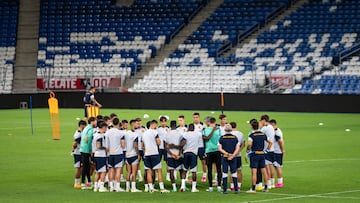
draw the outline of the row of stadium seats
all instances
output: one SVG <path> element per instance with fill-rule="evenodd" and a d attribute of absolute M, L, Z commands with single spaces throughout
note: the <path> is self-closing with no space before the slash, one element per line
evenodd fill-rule
<path fill-rule="evenodd" d="M 10 93 L 12 89 L 13 73 L 13 68 L 15 56 L 16 36 L 17 31 L 18 11 L 18 0 L 2 0 L 0 3 L 0 82 L 0 93 Z"/>
<path fill-rule="evenodd" d="M 38 56 L 38 69 L 45 68 L 55 68 L 54 72 L 61 77 L 68 77 L 68 71 L 62 71 L 63 68 L 79 68 L 72 71 L 75 73 L 83 71 L 85 67 L 89 67 L 96 72 L 92 74 L 103 74 L 102 68 L 109 68 L 114 69 L 116 73 L 128 74 L 130 69 L 132 75 L 141 70 L 141 65 L 150 58 L 155 56 L 157 51 L 174 37 L 181 29 L 206 2 L 205 0 L 181 0 L 169 1 L 165 0 L 155 1 L 137 1 L 130 7 L 113 6 L 112 1 L 104 0 L 74 0 L 70 1 L 60 0 L 41 0 L 41 6 L 39 47 Z M 44 71 L 38 70 L 38 75 Z M 111 72 L 110 69 L 104 72 Z"/>
<path fill-rule="evenodd" d="M 130 91 L 152 91 L 165 92 L 169 91 L 198 92 L 208 92 L 219 91 L 222 87 L 224 91 L 237 92 L 251 91 L 254 86 L 261 86 L 265 84 L 265 80 L 264 73 L 260 73 L 254 78 L 250 72 L 245 74 L 240 79 L 238 73 L 244 66 L 238 65 L 233 67 L 223 66 L 219 66 L 217 57 L 224 51 L 237 44 L 240 36 L 254 28 L 264 24 L 266 20 L 278 10 L 286 6 L 289 1 L 278 0 L 267 2 L 256 0 L 225 0 L 223 4 L 219 7 L 216 10 L 184 43 L 179 45 L 176 51 L 167 58 L 146 77 L 135 85 Z M 169 84 L 179 84 L 169 90 Z M 222 77 L 223 71 L 226 77 Z M 167 74 L 162 74 L 165 70 Z M 188 75 L 181 74 L 183 72 Z M 201 78 L 205 74 L 206 76 Z"/>
<path fill-rule="evenodd" d="M 225 33 L 224 29 L 215 31 L 212 38 L 207 34 L 207 29 L 201 30 L 201 28 L 187 41 L 182 45 L 164 61 L 164 65 L 160 64 L 160 70 L 162 66 L 181 70 L 182 66 L 193 67 L 194 72 L 187 77 L 187 81 L 194 81 L 203 70 L 202 68 L 210 66 L 216 69 L 226 64 L 237 70 L 232 73 L 238 75 L 234 78 L 228 81 L 232 83 L 234 88 L 224 89 L 226 91 L 233 91 L 238 90 L 243 83 L 239 81 L 252 75 L 254 79 L 253 87 L 264 85 L 265 77 L 269 75 L 282 75 L 295 76 L 296 82 L 300 83 L 305 79 L 317 74 L 321 74 L 324 70 L 326 74 L 339 74 L 339 73 L 332 71 L 325 71 L 332 68 L 332 63 L 333 56 L 346 49 L 353 46 L 358 40 L 358 35 L 360 28 L 360 13 L 355 11 L 360 9 L 360 2 L 354 0 L 344 1 L 325 1 L 315 0 L 307 3 L 288 16 L 283 20 L 272 26 L 266 31 L 240 48 L 233 54 L 226 58 L 217 58 L 211 49 L 214 43 L 225 42 L 229 39 L 229 34 Z M 347 93 L 351 94 L 356 93 L 356 80 L 349 80 L 346 89 L 349 90 L 340 92 L 333 86 L 317 86 L 318 90 L 306 91 L 305 93 L 315 93 L 332 94 Z M 147 91 L 151 88 L 152 92 L 156 88 L 148 84 L 149 79 L 151 82 L 153 75 L 158 75 L 155 68 L 155 73 L 150 73 L 149 77 L 145 78 L 134 87 L 133 91 Z M 350 74 L 359 75 L 355 66 L 349 68 L 344 61 L 342 69 L 347 70 L 340 73 L 341 74 Z M 299 91 L 301 85 L 297 85 L 293 90 L 286 90 L 286 93 L 304 93 L 302 89 Z M 213 19 L 203 23 L 212 25 L 219 22 Z M 191 83 L 185 83 L 183 89 L 188 90 Z M 227 14 L 214 14 L 211 16 L 223 17 Z M 223 71 L 231 73 L 226 66 Z M 231 9 L 226 10 L 232 15 L 231 14 Z M 215 78 L 217 73 L 213 72 Z M 212 90 L 221 89 L 218 87 Z M 224 27 L 218 26 L 220 29 Z"/>
<path fill-rule="evenodd" d="M 360 94 L 360 56 L 356 56 L 347 61 L 343 62 L 341 66 L 332 70 L 328 70 L 324 72 L 321 76 L 317 76 L 313 79 L 304 80 L 304 82 L 300 85 L 298 85 L 294 88 L 293 93 L 302 94 L 311 94 L 315 93 L 326 94 Z"/>

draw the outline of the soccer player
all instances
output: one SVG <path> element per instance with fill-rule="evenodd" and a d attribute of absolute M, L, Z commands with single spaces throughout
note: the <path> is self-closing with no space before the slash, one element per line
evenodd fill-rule
<path fill-rule="evenodd" d="M 221 130 L 221 135 L 224 135 L 225 133 L 225 126 L 227 123 L 227 116 L 224 114 L 220 114 L 219 117 L 220 122 L 219 126 L 220 132 Z"/>
<path fill-rule="evenodd" d="M 124 133 L 124 135 L 127 131 L 128 127 L 128 121 L 125 119 L 121 121 L 121 126 L 120 131 L 121 129 Z M 123 166 L 120 171 L 121 175 L 120 178 L 120 182 L 126 182 L 125 177 L 124 179 L 123 171 L 125 164 L 125 156 L 124 157 Z M 126 153 L 126 145 L 123 149 L 123 154 L 125 155 Z"/>
<path fill-rule="evenodd" d="M 121 121 L 121 130 L 126 130 L 124 131 L 128 130 L 128 126 L 129 124 L 128 120 L 125 119 Z"/>
<path fill-rule="evenodd" d="M 198 144 L 198 152 L 197 154 L 200 160 L 202 165 L 202 169 L 203 173 L 201 181 L 204 182 L 206 182 L 206 178 L 207 170 L 206 165 L 205 152 L 204 141 L 201 139 Z M 193 115 L 193 117 L 194 131 L 202 134 L 204 129 L 205 129 L 205 125 L 201 122 L 200 121 L 200 115 L 198 112 L 194 112 Z"/>
<path fill-rule="evenodd" d="M 108 192 L 104 185 L 105 178 L 107 171 L 106 155 L 109 150 L 108 149 L 106 143 L 105 133 L 106 133 L 108 125 L 103 121 L 100 121 L 98 125 L 99 129 L 97 130 L 99 131 L 94 134 L 94 138 L 92 142 L 93 146 L 95 146 L 94 151 L 94 159 L 96 171 L 94 183 L 94 192 Z"/>
<path fill-rule="evenodd" d="M 242 165 L 241 152 L 245 146 L 245 141 L 243 133 L 237 130 L 237 126 L 236 122 L 230 122 L 231 128 L 232 126 L 232 130 L 231 134 L 235 135 L 237 138 L 240 145 L 240 152 L 237 154 L 236 159 L 237 177 L 238 187 L 239 191 L 240 191 L 242 183 Z M 234 182 L 232 182 L 230 188 L 232 190 L 234 190 Z"/>
<path fill-rule="evenodd" d="M 88 117 L 87 112 L 87 108 L 93 105 L 97 105 L 100 108 L 103 106 L 96 100 L 94 95 L 96 91 L 96 88 L 92 86 L 92 88 L 91 86 L 88 92 L 87 92 L 83 98 L 84 106 L 84 115 L 85 119 Z"/>
<path fill-rule="evenodd" d="M 144 153 L 144 161 L 145 169 L 147 169 L 147 181 L 149 185 L 149 192 L 154 192 L 154 187 L 153 183 L 152 170 L 157 170 L 158 174 L 158 178 L 160 190 L 161 193 L 168 193 L 169 191 L 164 188 L 164 185 L 162 177 L 162 166 L 158 149 L 158 147 L 161 143 L 160 144 L 161 141 L 156 130 L 158 122 L 156 120 L 152 120 L 150 123 L 150 128 L 144 133 L 142 138 L 142 142 Z"/>
<path fill-rule="evenodd" d="M 170 130 L 169 131 L 169 127 L 167 127 L 167 119 L 165 116 L 161 116 L 159 120 L 160 120 L 160 125 L 157 130 L 158 132 L 159 137 L 161 141 L 159 148 L 160 159 L 163 159 L 167 165 L 167 153 L 164 147 L 164 141 L 166 137 Z M 166 179 L 169 180 L 170 180 L 170 174 L 169 170 L 167 170 Z"/>
<path fill-rule="evenodd" d="M 181 148 L 180 146 L 182 138 L 182 135 L 179 130 L 176 129 L 176 121 L 174 120 L 170 122 L 170 127 L 171 129 L 164 139 L 165 150 L 167 151 L 168 160 L 168 168 L 170 172 L 170 177 L 173 189 L 173 193 L 177 191 L 177 189 L 175 181 L 174 172 L 175 170 L 179 170 L 181 175 L 182 174 L 183 164 L 183 162 L 181 154 Z M 181 188 L 180 191 L 183 192 L 185 191 L 185 188 Z M 185 182 L 185 179 L 181 180 Z"/>
<path fill-rule="evenodd" d="M 213 180 L 212 173 L 212 164 L 214 163 L 216 164 L 217 174 L 217 186 L 218 192 L 221 192 L 221 155 L 218 148 L 218 142 L 220 138 L 221 134 L 220 130 L 216 125 L 216 119 L 212 116 L 209 120 L 209 125 L 208 127 L 204 129 L 203 139 L 205 140 L 205 144 L 206 160 L 208 172 L 208 178 L 209 188 L 207 191 L 211 192 L 213 191 L 212 180 Z"/>
<path fill-rule="evenodd" d="M 135 131 L 136 125 L 136 120 L 130 120 L 130 124 L 131 130 L 127 131 L 125 135 L 126 149 L 126 165 L 127 169 L 126 182 L 126 192 L 142 192 L 136 188 L 136 180 L 137 170 L 140 158 L 140 156 L 138 148 L 138 135 Z M 131 190 L 130 187 L 130 178 L 131 180 Z"/>
<path fill-rule="evenodd" d="M 80 180 L 81 174 L 81 155 L 80 150 L 81 134 L 83 130 L 86 126 L 87 125 L 86 121 L 82 120 L 81 119 L 78 123 L 78 128 L 74 134 L 73 139 L 74 140 L 73 144 L 72 153 L 74 157 L 75 176 L 75 179 L 74 188 L 79 189 L 81 188 Z"/>
<path fill-rule="evenodd" d="M 182 147 L 183 145 L 183 152 L 184 156 L 183 160 L 184 170 L 186 173 L 189 169 L 192 174 L 192 188 L 191 192 L 198 192 L 200 191 L 196 188 L 197 182 L 197 175 L 196 177 L 197 169 L 197 159 L 199 148 L 199 147 L 198 143 L 203 142 L 202 137 L 202 133 L 197 131 L 195 131 L 195 125 L 193 124 L 189 124 L 188 130 L 184 133 L 183 138 L 181 144 Z M 181 188 L 186 188 L 186 176 L 183 172 L 181 184 Z"/>
<path fill-rule="evenodd" d="M 276 170 L 278 180 L 276 185 L 275 183 L 275 187 L 280 188 L 281 188 L 284 186 L 283 181 L 283 175 L 282 168 L 283 160 L 283 156 L 285 153 L 284 145 L 283 136 L 281 129 L 277 127 L 277 121 L 274 119 L 273 119 L 268 122 L 273 126 L 273 127 L 275 131 L 274 153 L 274 166 Z"/>
<path fill-rule="evenodd" d="M 144 152 L 142 146 L 142 137 L 146 130 L 144 126 L 142 126 L 142 122 L 141 118 L 136 118 L 136 130 L 135 130 L 138 135 L 138 147 L 140 155 L 141 160 L 144 160 Z M 143 179 L 140 168 L 140 161 L 139 159 L 138 169 L 137 171 L 139 179 L 138 181 L 141 182 L 143 181 Z M 144 177 L 146 180 L 146 173 L 144 173 Z"/>
<path fill-rule="evenodd" d="M 109 116 L 104 116 L 103 118 L 104 122 L 108 125 L 108 129 L 109 129 L 113 128 L 112 121 Z"/>
<path fill-rule="evenodd" d="M 272 145 L 268 152 L 265 156 L 265 160 L 266 170 L 269 177 L 269 181 L 267 184 L 269 188 L 269 189 L 274 188 L 275 188 L 275 184 L 274 177 L 275 172 L 273 167 L 274 157 L 274 145 Z M 264 132 L 271 142 L 274 143 L 275 141 L 275 131 L 272 125 L 269 124 L 269 116 L 267 115 L 262 115 L 260 119 L 259 126 L 260 127 L 262 132 Z M 265 148 L 267 148 L 267 144 L 265 144 Z"/>
<path fill-rule="evenodd" d="M 231 175 L 233 183 L 234 183 L 235 191 L 236 195 L 238 192 L 237 175 L 236 171 L 237 171 L 236 161 L 237 162 L 236 156 L 240 151 L 240 145 L 238 141 L 238 139 L 235 135 L 231 134 L 232 128 L 230 124 L 226 124 L 224 128 L 225 132 L 225 134 L 220 137 L 218 146 L 219 150 L 222 154 L 222 165 L 223 171 L 222 175 L 223 181 L 223 194 L 227 194 L 227 186 L 228 172 L 228 168 L 230 168 Z"/>
<path fill-rule="evenodd" d="M 187 131 L 187 125 L 185 123 L 185 116 L 183 115 L 179 115 L 178 118 L 178 123 L 179 125 L 177 126 L 177 130 L 179 130 L 181 134 L 182 134 Z"/>
<path fill-rule="evenodd" d="M 107 147 L 109 150 L 109 184 L 110 192 L 116 191 L 117 192 L 122 192 L 126 191 L 122 188 L 120 186 L 121 170 L 123 166 L 124 156 L 123 152 L 123 148 L 125 148 L 125 136 L 124 132 L 120 130 L 120 126 L 121 124 L 119 119 L 114 117 L 113 122 L 113 128 L 112 128 L 106 132 Z"/>
<path fill-rule="evenodd" d="M 249 154 L 250 160 L 250 165 L 252 176 L 252 185 L 251 189 L 246 192 L 249 193 L 256 193 L 255 186 L 255 185 L 257 181 L 257 171 L 259 167 L 264 178 L 265 182 L 264 192 L 268 192 L 268 184 L 267 186 L 268 179 L 268 175 L 265 168 L 265 152 L 271 148 L 272 144 L 272 143 L 268 137 L 263 132 L 259 130 L 259 124 L 257 120 L 253 119 L 249 122 L 253 130 L 250 133 L 248 137 L 247 153 Z M 267 143 L 267 147 L 265 150 L 265 143 Z"/>
<path fill-rule="evenodd" d="M 90 161 L 92 150 L 92 141 L 94 133 L 94 129 L 97 125 L 97 121 L 95 117 L 90 117 L 88 120 L 88 124 L 84 129 L 81 134 L 80 148 L 82 168 L 81 187 L 81 189 L 90 189 L 92 188 L 90 170 Z M 88 181 L 85 186 L 85 175 Z"/>

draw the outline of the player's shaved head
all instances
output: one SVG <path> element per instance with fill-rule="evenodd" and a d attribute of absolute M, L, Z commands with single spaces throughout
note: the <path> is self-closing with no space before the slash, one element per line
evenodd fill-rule
<path fill-rule="evenodd" d="M 173 119 L 170 123 L 170 127 L 172 130 L 176 129 L 177 125 L 177 122 L 174 120 Z"/>
<path fill-rule="evenodd" d="M 192 124 L 189 124 L 188 129 L 188 131 L 194 131 L 195 127 L 194 124 L 190 123 Z"/>

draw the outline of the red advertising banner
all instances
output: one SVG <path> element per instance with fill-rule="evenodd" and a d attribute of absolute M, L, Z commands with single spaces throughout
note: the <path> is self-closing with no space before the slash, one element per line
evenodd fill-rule
<path fill-rule="evenodd" d="M 77 90 L 86 89 L 87 84 L 93 84 L 91 85 L 97 88 L 114 88 L 121 87 L 121 78 L 95 78 L 91 79 L 79 78 L 52 78 L 48 80 L 47 80 L 43 78 L 37 78 L 37 88 L 40 89 L 61 90 Z"/>
<path fill-rule="evenodd" d="M 291 75 L 272 75 L 272 76 L 268 78 L 271 82 L 272 83 L 278 84 L 280 86 L 278 87 L 286 88 L 290 88 L 294 86 L 295 82 L 295 77 Z"/>

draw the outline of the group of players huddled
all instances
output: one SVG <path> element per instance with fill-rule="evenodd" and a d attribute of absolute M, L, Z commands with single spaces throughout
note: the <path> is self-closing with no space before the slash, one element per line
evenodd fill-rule
<path fill-rule="evenodd" d="M 162 169 L 162 160 L 166 162 L 167 169 L 166 180 L 172 182 L 172 191 L 177 192 L 176 178 L 177 170 L 181 179 L 180 191 L 200 192 L 197 188 L 197 175 L 198 157 L 202 166 L 202 175 L 201 182 L 208 182 L 209 187 L 206 191 L 210 192 L 214 191 L 213 184 L 217 185 L 217 191 L 225 194 L 231 190 L 239 194 L 242 181 L 242 162 L 241 151 L 246 147 L 246 162 L 249 158 L 252 177 L 252 187 L 246 192 L 251 193 L 258 191 L 268 192 L 270 188 L 283 187 L 282 160 L 285 152 L 282 132 L 277 126 L 276 120 L 270 120 L 268 115 L 262 115 L 259 121 L 255 119 L 249 121 L 251 128 L 246 146 L 244 136 L 238 129 L 235 122 L 227 122 L 227 117 L 223 113 L 219 117 L 219 124 L 216 123 L 216 118 L 208 116 L 204 120 L 204 125 L 200 119 L 200 114 L 196 112 L 193 115 L 193 123 L 185 125 L 185 118 L 182 114 L 175 120 L 168 121 L 168 116 L 160 116 L 159 121 L 155 120 L 147 121 L 145 128 L 140 117 L 129 121 L 120 119 L 113 113 L 109 116 L 90 117 L 86 120 L 80 120 L 78 124 L 79 128 L 75 132 L 72 152 L 76 168 L 74 188 L 83 189 L 91 189 L 97 192 L 143 192 L 136 187 L 137 182 L 144 182 L 144 192 L 151 192 L 158 191 L 154 186 L 154 182 L 158 181 L 160 193 L 170 192 L 164 188 Z M 191 189 L 186 188 L 186 182 L 191 182 Z M 230 190 L 228 188 L 228 174 L 230 174 Z M 121 182 L 126 182 L 125 189 L 121 187 Z M 213 168 L 214 168 L 216 180 L 213 180 Z M 143 160 L 143 171 L 139 166 Z M 278 179 L 275 185 L 275 171 Z M 95 170 L 95 175 L 92 183 L 92 176 Z M 266 183 L 262 186 L 263 178 Z M 108 182 L 108 189 L 104 184 Z"/>

